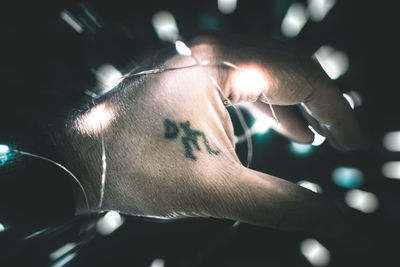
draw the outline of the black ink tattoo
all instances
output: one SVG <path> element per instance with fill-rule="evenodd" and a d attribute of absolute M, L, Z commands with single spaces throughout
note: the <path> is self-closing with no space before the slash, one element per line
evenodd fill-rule
<path fill-rule="evenodd" d="M 164 133 L 165 138 L 172 139 L 173 139 L 177 138 L 179 131 L 179 129 L 176 123 L 177 122 L 172 121 L 168 119 L 165 119 L 164 121 L 165 131 L 165 135 Z"/>
<path fill-rule="evenodd" d="M 200 131 L 196 130 L 190 128 L 190 123 L 191 122 L 188 121 L 179 123 L 179 125 L 182 129 L 184 134 L 181 139 L 185 152 L 185 157 L 189 159 L 194 161 L 197 159 L 193 152 L 193 146 L 197 151 L 201 150 L 198 142 L 198 138 L 201 137 L 204 145 L 207 151 L 211 155 L 218 155 L 219 151 L 212 148 L 209 143 L 204 133 Z M 164 136 L 168 139 L 177 139 L 179 132 L 178 124 L 174 121 L 167 119 L 164 120 L 165 131 Z"/>

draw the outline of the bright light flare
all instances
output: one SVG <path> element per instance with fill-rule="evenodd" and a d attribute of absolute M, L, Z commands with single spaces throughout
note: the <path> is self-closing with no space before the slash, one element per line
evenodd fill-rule
<path fill-rule="evenodd" d="M 183 42 L 178 40 L 178 41 L 175 42 L 175 47 L 177 51 L 180 55 L 186 56 L 190 56 L 192 53 L 191 49 Z"/>
<path fill-rule="evenodd" d="M 395 179 L 400 179 L 400 161 L 389 161 L 391 162 L 386 162 L 382 167 L 382 173 L 385 177 Z"/>
<path fill-rule="evenodd" d="M 121 80 L 122 76 L 123 76 L 121 72 L 119 71 L 113 66 L 109 64 L 105 64 L 100 66 L 96 72 L 96 76 L 97 80 L 102 88 L 101 94 L 103 94 L 115 87 Z"/>
<path fill-rule="evenodd" d="M 116 117 L 116 113 L 112 107 L 105 103 L 101 103 L 92 108 L 75 121 L 75 126 L 81 134 L 95 135 L 105 130 L 110 126 L 112 122 Z"/>
<path fill-rule="evenodd" d="M 230 81 L 232 93 L 234 95 L 238 98 L 238 101 L 256 101 L 261 94 L 265 92 L 269 89 L 269 84 L 267 76 L 265 72 L 259 67 L 251 65 L 238 66 L 240 67 L 238 69 L 234 70 L 230 78 Z"/>
<path fill-rule="evenodd" d="M 225 14 L 229 14 L 233 13 L 236 9 L 237 5 L 237 0 L 218 0 L 217 5 L 218 3 L 218 9 L 221 13 Z"/>
<path fill-rule="evenodd" d="M 314 129 L 310 124 L 308 127 L 314 134 L 314 139 L 312 143 L 313 146 L 320 146 L 326 139 L 325 137 L 321 135 L 316 131 Z"/>
<path fill-rule="evenodd" d="M 390 151 L 397 152 L 399 152 L 400 150 L 400 131 L 393 131 L 385 134 L 383 138 L 383 144 L 386 149 Z"/>
<path fill-rule="evenodd" d="M 163 267 L 165 266 L 165 262 L 164 260 L 160 258 L 157 258 L 153 260 L 150 266 L 151 267 Z"/>
<path fill-rule="evenodd" d="M 289 8 L 282 22 L 281 27 L 281 32 L 286 36 L 292 38 L 298 35 L 306 23 L 308 19 L 308 13 L 304 4 L 300 3 L 293 3 Z"/>
<path fill-rule="evenodd" d="M 156 13 L 155 13 L 152 18 L 152 24 L 155 31 L 157 35 L 160 39 L 164 41 L 175 42 L 179 35 L 179 31 L 174 17 L 173 14 L 167 11 L 160 11 Z"/>
<path fill-rule="evenodd" d="M 336 3 L 336 0 L 308 0 L 308 10 L 310 17 L 310 19 L 316 22 L 319 22 L 323 20 L 328 13 L 333 7 Z"/>
<path fill-rule="evenodd" d="M 362 185 L 364 180 L 364 176 L 361 170 L 357 169 L 357 168 L 341 166 L 334 169 L 332 173 L 332 178 L 335 184 L 342 187 L 349 188 L 356 188 Z"/>
<path fill-rule="evenodd" d="M 97 221 L 96 228 L 98 232 L 102 235 L 108 235 L 115 231 L 118 228 L 124 223 L 124 218 L 116 211 L 108 211 L 102 218 Z"/>
<path fill-rule="evenodd" d="M 329 250 L 324 247 L 321 243 L 316 240 L 312 238 L 310 238 L 302 241 L 300 246 L 300 250 L 301 252 L 308 261 L 314 266 L 326 266 L 329 264 L 330 260 L 330 254 Z"/>
<path fill-rule="evenodd" d="M 378 207 L 379 205 L 379 201 L 375 194 L 361 190 L 357 189 L 353 189 L 348 191 L 345 195 L 345 201 L 348 206 L 363 212 L 366 213 L 371 213 L 375 211 Z"/>
<path fill-rule="evenodd" d="M 274 123 L 276 121 L 271 118 L 265 115 L 257 118 L 255 122 L 253 124 L 251 128 L 251 132 L 255 134 L 262 134 L 268 132 L 268 131 Z"/>
<path fill-rule="evenodd" d="M 6 145 L 0 144 L 0 166 L 4 165 L 7 162 L 8 158 L 8 154 L 10 150 L 10 148 Z"/>
<path fill-rule="evenodd" d="M 323 45 L 313 54 L 317 59 L 321 65 L 324 70 L 331 79 L 337 79 L 347 71 L 349 66 L 349 58 L 344 52 L 335 50 L 333 47 L 327 45 Z"/>
<path fill-rule="evenodd" d="M 6 227 L 1 223 L 0 224 L 0 232 L 1 232 L 5 231 Z"/>
<path fill-rule="evenodd" d="M 10 149 L 9 148 L 7 145 L 0 144 L 0 154 L 4 154 L 8 153 Z"/>
<path fill-rule="evenodd" d="M 298 185 L 308 189 L 316 193 L 318 193 L 322 194 L 322 190 L 321 186 L 315 183 L 308 181 L 305 180 L 297 182 Z"/>

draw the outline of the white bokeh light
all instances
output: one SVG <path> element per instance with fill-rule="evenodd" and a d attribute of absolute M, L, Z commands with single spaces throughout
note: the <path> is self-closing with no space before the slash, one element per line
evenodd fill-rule
<path fill-rule="evenodd" d="M 116 211 L 108 211 L 104 216 L 97 221 L 96 228 L 98 232 L 102 235 L 108 235 L 115 231 L 118 228 L 124 223 L 124 218 Z"/>
<path fill-rule="evenodd" d="M 298 35 L 306 23 L 308 19 L 308 13 L 304 4 L 300 3 L 293 3 L 289 8 L 282 22 L 281 27 L 281 31 L 285 36 L 293 38 L 294 37 Z"/>
<path fill-rule="evenodd" d="M 165 11 L 160 11 L 156 13 L 155 13 L 152 18 L 152 24 L 157 35 L 160 39 L 164 41 L 175 42 L 179 35 L 179 31 L 174 17 L 171 12 Z"/>
<path fill-rule="evenodd" d="M 332 47 L 327 45 L 322 45 L 314 54 L 321 66 L 329 77 L 332 79 L 337 79 L 347 71 L 349 67 L 349 59 L 347 55 L 343 52 L 337 50 Z"/>
<path fill-rule="evenodd" d="M 101 95 L 107 92 L 116 86 L 121 80 L 122 76 L 123 76 L 121 72 L 119 71 L 113 66 L 109 64 L 104 64 L 99 67 L 95 73 L 96 73 L 96 78 L 98 82 L 100 87 L 102 87 Z"/>
<path fill-rule="evenodd" d="M 386 149 L 390 151 L 397 152 L 399 152 L 400 150 L 400 131 L 393 131 L 385 134 L 383 138 L 383 144 Z"/>
<path fill-rule="evenodd" d="M 363 212 L 366 213 L 371 213 L 375 211 L 378 207 L 379 205 L 379 201 L 377 197 L 372 193 L 357 189 L 353 189 L 348 191 L 345 195 L 345 201 L 347 205 L 353 208 Z"/>
<path fill-rule="evenodd" d="M 308 10 L 310 17 L 310 19 L 316 22 L 319 22 L 323 20 L 328 13 L 333 7 L 336 3 L 336 0 L 308 0 Z"/>
<path fill-rule="evenodd" d="M 391 161 L 384 163 L 384 165 L 382 167 L 382 173 L 385 177 L 395 179 L 400 179 L 400 161 Z"/>
<path fill-rule="evenodd" d="M 163 267 L 165 266 L 165 262 L 164 260 L 160 258 L 157 258 L 153 260 L 150 266 L 151 267 Z"/>
<path fill-rule="evenodd" d="M 302 241 L 300 246 L 300 250 L 301 252 L 308 261 L 314 266 L 326 266 L 329 264 L 331 256 L 330 257 L 330 252 L 319 242 L 316 239 L 310 238 Z"/>
<path fill-rule="evenodd" d="M 229 14 L 233 13 L 236 9 L 237 5 L 237 0 L 218 0 L 217 5 L 218 5 L 218 9 L 221 13 L 225 14 Z"/>

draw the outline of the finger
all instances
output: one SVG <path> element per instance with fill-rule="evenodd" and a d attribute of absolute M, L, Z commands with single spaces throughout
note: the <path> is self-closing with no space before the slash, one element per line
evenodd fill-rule
<path fill-rule="evenodd" d="M 274 111 L 276 117 L 279 121 L 279 124 L 277 126 L 273 125 L 274 130 L 292 140 L 299 143 L 311 143 L 314 138 L 314 134 L 310 129 L 306 127 L 305 123 L 295 114 L 295 112 L 288 107 L 284 106 L 276 106 L 276 105 L 272 107 Z M 252 112 L 252 109 L 256 109 L 253 112 L 258 111 L 272 118 L 274 117 L 270 106 L 260 101 L 256 101 L 249 110 Z"/>
<path fill-rule="evenodd" d="M 322 87 L 326 90 L 314 90 L 310 97 L 304 100 L 299 107 L 309 116 L 305 116 L 310 123 L 317 121 L 322 131 L 322 135 L 326 136 L 329 142 L 335 147 L 340 150 L 357 149 L 360 145 L 360 131 L 352 109 L 340 92 L 335 88 L 331 81 L 324 80 L 326 81 L 320 81 L 318 87 Z"/>
<path fill-rule="evenodd" d="M 347 102 L 333 82 L 324 72 L 318 63 L 310 58 L 303 55 L 294 53 L 289 49 L 284 50 L 275 44 L 271 46 L 256 45 L 245 40 L 224 39 L 212 37 L 202 41 L 213 45 L 216 58 L 233 63 L 238 69 L 229 69 L 228 74 L 221 77 L 227 77 L 223 82 L 226 93 L 235 101 L 244 101 L 258 97 L 269 103 L 279 105 L 288 105 L 301 104 L 308 114 L 317 121 L 332 144 L 341 149 L 353 149 L 359 147 L 360 132 L 353 112 Z"/>
<path fill-rule="evenodd" d="M 342 216 L 334 206 L 320 195 L 311 191 L 284 180 L 240 166 L 230 168 L 234 173 L 224 183 L 224 187 L 218 191 L 219 196 L 209 198 L 219 200 L 218 207 L 223 207 L 217 216 L 257 225 L 267 226 L 272 228 L 289 231 L 300 231 L 333 237 L 337 237 L 345 232 L 346 228 L 346 224 Z M 219 209 L 213 209 L 214 212 Z"/>

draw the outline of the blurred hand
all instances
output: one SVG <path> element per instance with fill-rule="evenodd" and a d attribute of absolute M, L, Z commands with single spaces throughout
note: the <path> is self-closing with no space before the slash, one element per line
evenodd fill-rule
<path fill-rule="evenodd" d="M 277 131 L 298 142 L 313 142 L 313 133 L 286 106 L 300 104 L 305 116 L 317 131 L 326 136 L 335 147 L 343 150 L 357 148 L 359 140 L 359 132 L 352 110 L 340 92 L 315 61 L 282 46 L 253 41 L 233 40 L 206 36 L 196 38 L 191 46 L 192 54 L 200 61 L 228 61 L 239 67 L 196 66 L 124 81 L 121 86 L 100 98 L 96 105 L 74 117 L 68 124 L 68 130 L 64 141 L 67 166 L 78 176 L 88 193 L 92 212 L 98 210 L 102 167 L 101 158 L 101 131 L 105 141 L 107 169 L 103 210 L 115 210 L 134 215 L 172 219 L 190 217 L 208 217 L 225 218 L 285 230 L 292 230 L 334 235 L 340 231 L 343 223 L 339 212 L 322 196 L 282 179 L 244 167 L 236 155 L 232 123 L 223 101 L 225 96 L 234 104 L 247 101 L 256 108 L 271 116 L 267 102 L 273 104 L 281 126 Z M 165 62 L 165 67 L 177 68 L 196 64 L 195 58 L 176 55 Z M 78 212 L 85 212 L 85 206 L 77 191 Z M 221 87 L 223 94 L 218 91 L 209 77 L 214 78 Z"/>

